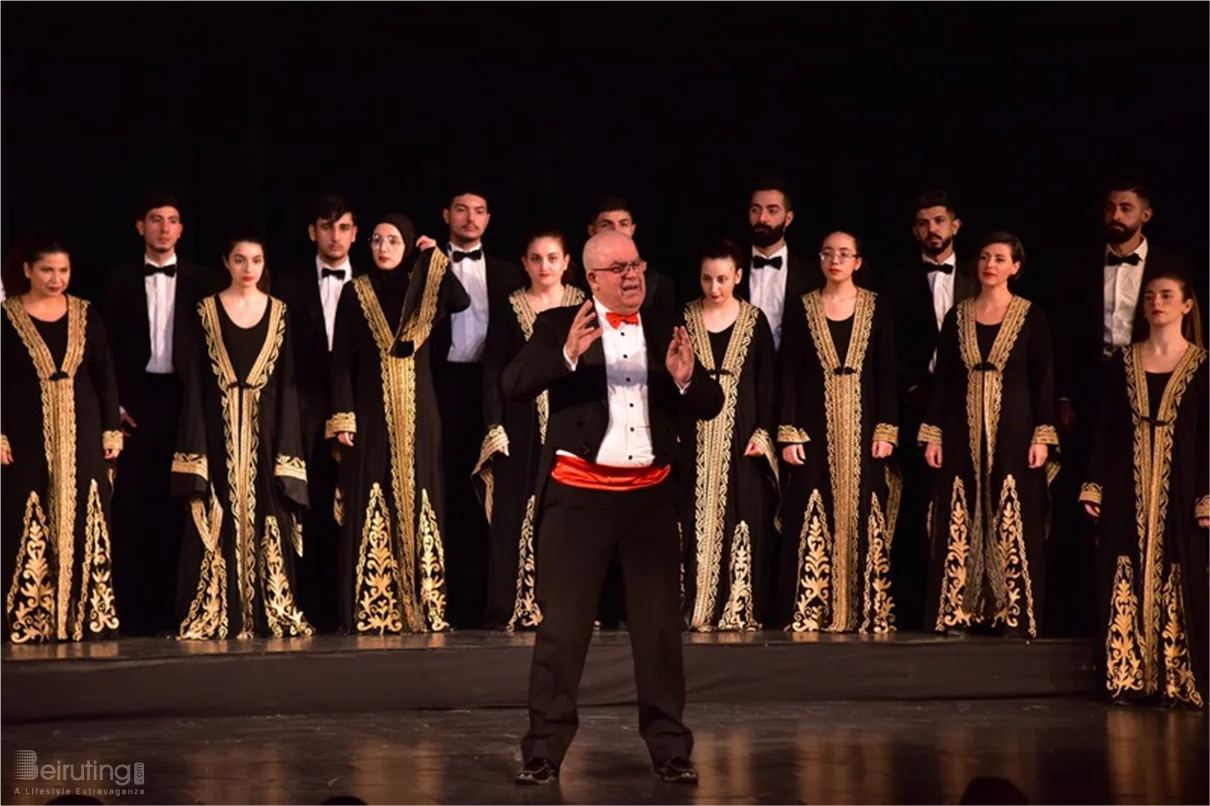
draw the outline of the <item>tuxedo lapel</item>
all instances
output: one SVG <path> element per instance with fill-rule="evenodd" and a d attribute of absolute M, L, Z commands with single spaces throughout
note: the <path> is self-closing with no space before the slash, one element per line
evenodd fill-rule
<path fill-rule="evenodd" d="M 300 291 L 307 314 L 317 332 L 323 333 L 326 343 L 326 328 L 319 286 L 319 282 L 312 270 L 308 272 L 304 272 L 300 279 L 302 285 Z"/>
<path fill-rule="evenodd" d="M 140 314 L 139 321 L 141 325 L 138 329 L 137 340 L 139 361 L 145 366 L 150 358 L 151 354 L 150 316 L 144 272 L 141 263 L 134 270 L 129 280 L 128 291 L 132 305 Z M 178 290 L 181 285 L 178 280 Z"/>

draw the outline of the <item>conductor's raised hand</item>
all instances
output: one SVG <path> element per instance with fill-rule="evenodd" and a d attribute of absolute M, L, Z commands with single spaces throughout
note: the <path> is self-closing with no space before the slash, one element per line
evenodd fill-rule
<path fill-rule="evenodd" d="M 591 344 L 602 336 L 602 331 L 596 322 L 597 317 L 593 301 L 589 300 L 584 303 L 577 312 L 567 336 L 565 347 L 566 357 L 574 365 Z"/>
<path fill-rule="evenodd" d="M 674 328 L 673 337 L 670 342 L 666 359 L 666 367 L 676 383 L 682 388 L 688 385 L 692 377 L 695 363 L 695 359 L 690 338 L 685 327 L 679 326 Z"/>

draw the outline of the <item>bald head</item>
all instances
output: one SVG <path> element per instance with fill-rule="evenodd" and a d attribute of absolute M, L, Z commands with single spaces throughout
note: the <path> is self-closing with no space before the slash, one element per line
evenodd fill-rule
<path fill-rule="evenodd" d="M 630 268 L 617 272 L 608 270 L 612 268 L 631 267 L 640 261 L 638 250 L 631 237 L 616 231 L 604 230 L 590 238 L 585 245 L 582 256 L 586 276 L 594 297 L 610 310 L 619 313 L 637 312 L 645 296 L 645 265 L 640 264 L 640 271 Z"/>

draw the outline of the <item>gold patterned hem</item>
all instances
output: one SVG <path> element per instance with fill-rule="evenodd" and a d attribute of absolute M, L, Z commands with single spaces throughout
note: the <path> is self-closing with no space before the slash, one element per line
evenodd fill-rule
<path fill-rule="evenodd" d="M 922 424 L 918 431 L 917 438 L 917 442 L 923 444 L 933 444 L 942 445 L 942 429 L 937 426 L 926 424 Z"/>
<path fill-rule="evenodd" d="M 1210 518 L 1210 496 L 1205 496 L 1205 495 L 1198 498 L 1195 503 L 1195 517 L 1200 519 L 1203 518 Z"/>
<path fill-rule="evenodd" d="M 972 614 L 966 610 L 964 604 L 970 547 L 969 534 L 969 511 L 967 505 L 964 485 L 960 477 L 955 477 L 953 485 L 950 508 L 946 555 L 943 567 L 944 575 L 941 588 L 939 609 L 934 628 L 936 632 L 944 632 L 948 629 L 970 627 L 972 622 Z M 930 505 L 929 517 L 931 523 L 933 513 Z"/>
<path fill-rule="evenodd" d="M 332 415 L 325 423 L 325 439 L 330 439 L 335 437 L 341 433 L 351 433 L 355 434 L 357 430 L 355 413 L 351 412 L 340 412 Z"/>
<path fill-rule="evenodd" d="M 376 482 L 371 488 L 360 541 L 355 580 L 355 630 L 360 633 L 399 633 L 403 631 L 400 573 L 392 546 L 390 515 L 381 486 Z"/>
<path fill-rule="evenodd" d="M 49 534 L 46 518 L 36 491 L 31 491 L 27 501 L 21 540 L 18 549 L 14 573 L 6 599 L 6 614 L 13 644 L 47 642 L 55 639 L 56 589 L 52 550 L 49 544 Z"/>
<path fill-rule="evenodd" d="M 124 446 L 124 434 L 119 430 L 108 430 L 102 432 L 102 446 L 103 450 L 114 450 L 121 451 Z"/>
<path fill-rule="evenodd" d="M 446 588 L 443 540 L 439 530 L 436 516 L 426 489 L 422 489 L 419 529 L 421 544 L 420 573 L 420 597 L 425 616 L 427 629 L 433 632 L 439 632 L 448 629 L 449 625 L 445 619 L 446 605 Z"/>
<path fill-rule="evenodd" d="M 831 618 L 831 560 L 832 546 L 822 496 L 819 490 L 814 489 L 809 499 L 802 526 L 798 554 L 796 592 L 793 619 L 788 629 L 793 632 L 816 632 L 827 628 Z"/>
<path fill-rule="evenodd" d="M 542 620 L 542 613 L 536 599 L 536 554 L 534 544 L 534 528 L 536 496 L 530 496 L 527 502 L 525 515 L 522 524 L 518 547 L 518 567 L 513 612 L 506 626 L 507 631 L 512 632 L 519 628 L 530 628 L 539 626 Z"/>
<path fill-rule="evenodd" d="M 278 454 L 275 460 L 274 475 L 280 478 L 292 478 L 303 482 L 307 482 L 306 462 L 301 458 Z"/>
<path fill-rule="evenodd" d="M 885 423 L 878 423 L 875 427 L 873 434 L 873 440 L 878 441 L 884 441 L 896 446 L 898 445 L 898 440 L 899 430 L 898 426 L 892 425 Z"/>
<path fill-rule="evenodd" d="M 119 620 L 116 608 L 112 571 L 112 555 L 109 531 L 100 497 L 98 483 L 94 478 L 90 483 L 86 514 L 85 539 L 85 554 L 81 577 L 81 586 L 77 620 L 73 636 L 77 640 L 82 640 L 85 623 L 91 636 L 102 636 L 119 628 Z"/>
<path fill-rule="evenodd" d="M 1171 701 L 1182 702 L 1197 708 L 1203 708 L 1205 704 L 1198 690 L 1188 650 L 1187 624 L 1181 579 L 1181 567 L 1179 563 L 1173 563 L 1163 592 L 1165 621 L 1162 634 L 1165 675 L 1165 698 Z"/>
<path fill-rule="evenodd" d="M 266 516 L 264 530 L 264 550 L 260 553 L 261 562 L 260 575 L 265 614 L 269 629 L 276 638 L 314 635 L 314 630 L 295 603 L 289 580 L 286 575 L 281 532 L 276 517 Z"/>
<path fill-rule="evenodd" d="M 993 621 L 1001 621 L 1010 628 L 1019 628 L 1024 614 L 1026 631 L 1030 637 L 1036 637 L 1037 633 L 1033 604 L 1032 583 L 1024 537 L 1024 527 L 1019 496 L 1014 476 L 1008 474 L 1002 487 L 999 510 L 997 514 L 997 541 L 1000 564 L 1004 570 L 1005 586 L 1005 602 Z"/>
<path fill-rule="evenodd" d="M 509 445 L 509 440 L 503 425 L 496 424 L 489 429 L 482 442 L 479 457 L 471 473 L 472 477 L 478 475 L 489 462 L 494 454 L 498 452 L 507 452 Z"/>
<path fill-rule="evenodd" d="M 775 445 L 769 432 L 762 428 L 757 428 L 751 437 L 750 441 L 755 444 L 769 465 L 775 482 L 779 482 L 779 465 L 777 457 Z"/>
<path fill-rule="evenodd" d="M 783 444 L 797 444 L 806 443 L 810 441 L 809 437 L 806 431 L 795 426 L 789 425 L 779 425 L 777 435 L 777 442 Z"/>
<path fill-rule="evenodd" d="M 1052 446 L 1059 446 L 1059 439 L 1057 431 L 1054 426 L 1046 425 L 1036 426 L 1033 432 L 1031 440 L 1031 444 L 1036 444 Z"/>
<path fill-rule="evenodd" d="M 187 614 L 178 628 L 178 640 L 194 640 L 227 639 L 229 632 L 229 619 L 227 597 L 227 565 L 220 548 L 220 540 L 223 512 L 216 494 L 211 489 L 209 512 L 203 498 L 195 498 L 191 503 L 192 516 L 204 547 L 197 588 Z"/>
<path fill-rule="evenodd" d="M 179 453 L 174 453 L 171 469 L 171 473 L 176 473 L 199 476 L 205 482 L 209 482 L 208 459 L 204 454 L 188 453 Z"/>
<path fill-rule="evenodd" d="M 1087 482 L 1082 485 L 1079 495 L 1078 500 L 1085 503 L 1101 505 L 1103 492 L 1101 484 Z"/>
<path fill-rule="evenodd" d="M 876 493 L 872 493 L 867 529 L 868 543 L 865 561 L 864 584 L 865 589 L 863 615 L 860 631 L 864 633 L 885 634 L 896 631 L 889 554 L 890 544 L 886 520 Z"/>
<path fill-rule="evenodd" d="M 1144 669 L 1138 637 L 1138 601 L 1130 557 L 1118 556 L 1113 583 L 1108 627 L 1106 635 L 1106 686 L 1112 697 L 1119 697 L 1129 692 L 1141 692 L 1145 689 Z"/>
<path fill-rule="evenodd" d="M 739 521 L 733 534 L 730 563 L 730 592 L 717 627 L 723 631 L 759 631 L 762 625 L 755 618 L 755 607 L 752 580 L 752 549 L 749 525 L 744 521 Z"/>

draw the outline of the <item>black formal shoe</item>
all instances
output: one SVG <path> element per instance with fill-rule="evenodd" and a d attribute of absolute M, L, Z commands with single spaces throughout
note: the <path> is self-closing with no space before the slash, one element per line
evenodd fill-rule
<path fill-rule="evenodd" d="M 515 783 L 519 785 L 542 785 L 557 782 L 559 777 L 559 768 L 550 759 L 543 757 L 535 757 L 527 761 L 516 776 Z"/>
<path fill-rule="evenodd" d="M 660 762 L 656 762 L 654 768 L 654 774 L 666 783 L 696 785 L 698 781 L 698 776 L 695 766 L 689 759 L 680 757 L 673 757 Z"/>

